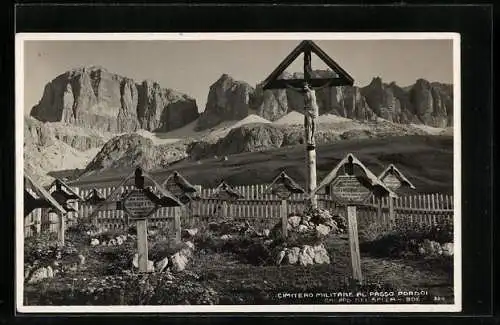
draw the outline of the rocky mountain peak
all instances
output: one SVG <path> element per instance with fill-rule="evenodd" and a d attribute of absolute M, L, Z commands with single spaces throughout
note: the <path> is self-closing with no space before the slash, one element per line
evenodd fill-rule
<path fill-rule="evenodd" d="M 47 84 L 40 102 L 32 108 L 30 115 L 43 122 L 63 122 L 113 133 L 134 131 L 141 128 L 151 131 L 168 131 L 182 126 L 196 119 L 199 115 L 196 101 L 188 96 L 183 96 L 168 89 L 163 89 L 157 81 L 145 80 L 138 83 L 133 80 L 108 71 L 100 66 L 85 66 L 73 69 L 57 77 Z"/>

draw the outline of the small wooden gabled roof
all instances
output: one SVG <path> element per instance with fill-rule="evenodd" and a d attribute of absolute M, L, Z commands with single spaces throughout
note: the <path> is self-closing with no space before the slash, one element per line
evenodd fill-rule
<path fill-rule="evenodd" d="M 412 189 L 415 189 L 415 187 L 401 172 L 394 164 L 390 164 L 378 177 L 383 183 L 383 179 L 390 173 L 394 175 L 398 178 L 401 183 L 406 185 Z"/>
<path fill-rule="evenodd" d="M 287 83 L 288 84 L 298 87 L 302 86 L 303 80 L 293 79 L 278 79 L 279 77 L 285 70 L 301 53 L 308 52 L 314 53 L 331 69 L 336 73 L 337 77 L 327 78 L 313 78 L 308 82 L 314 87 L 321 87 L 327 83 L 331 86 L 353 85 L 354 79 L 331 58 L 317 45 L 312 40 L 304 40 L 294 49 L 290 53 L 264 81 L 262 84 L 264 90 L 271 89 L 278 89 L 285 88 Z"/>
<path fill-rule="evenodd" d="M 220 181 L 222 182 L 216 187 L 215 192 L 213 195 L 215 197 L 221 197 L 221 194 L 224 193 L 228 194 L 232 199 L 237 199 L 245 197 L 238 191 L 224 181 Z"/>
<path fill-rule="evenodd" d="M 75 199 L 79 200 L 80 201 L 84 201 L 84 198 L 82 197 L 78 194 L 68 185 L 63 181 L 60 179 L 56 178 L 47 188 L 47 189 L 50 193 L 54 187 L 60 186 L 62 190 L 75 197 Z"/>
<path fill-rule="evenodd" d="M 84 201 L 87 202 L 95 203 L 104 201 L 106 199 L 103 194 L 99 192 L 96 188 L 93 188 L 89 194 L 84 198 Z"/>
<path fill-rule="evenodd" d="M 65 215 L 67 211 L 53 198 L 51 194 L 40 185 L 32 179 L 32 177 L 24 169 L 24 182 L 25 192 L 29 188 L 41 199 L 45 200 L 49 205 L 57 211 Z M 29 194 L 33 197 L 31 193 Z"/>
<path fill-rule="evenodd" d="M 198 191 L 196 187 L 184 178 L 178 171 L 175 171 L 171 174 L 163 181 L 162 186 L 166 187 L 167 183 L 171 182 L 175 182 L 184 192 L 189 193 L 194 193 Z"/>
<path fill-rule="evenodd" d="M 338 175 L 339 170 L 345 165 L 351 161 L 353 165 L 359 166 L 364 173 L 367 181 L 373 187 L 378 187 L 392 197 L 397 197 L 397 194 L 390 189 L 375 175 L 360 161 L 350 152 L 346 157 L 342 159 L 332 171 L 325 177 L 311 194 L 313 195 L 317 193 L 321 189 L 332 182 Z"/>
<path fill-rule="evenodd" d="M 147 188 L 144 188 L 145 194 L 152 199 L 155 203 L 165 207 L 181 206 L 185 205 L 178 199 L 174 195 L 164 188 L 157 182 L 147 173 L 143 171 L 138 167 L 124 178 L 120 184 L 109 194 L 107 198 L 103 201 L 94 209 L 89 218 L 93 218 L 104 205 L 113 201 L 118 201 L 122 198 L 120 196 L 122 187 L 130 180 L 135 178 L 136 174 L 139 170 L 144 178 L 151 182 L 156 191 Z M 156 192 L 161 196 L 157 196 Z"/>
<path fill-rule="evenodd" d="M 292 193 L 305 193 L 306 191 L 295 181 L 283 171 L 279 173 L 279 175 L 275 177 L 271 183 L 266 189 L 263 194 L 267 194 L 272 193 L 274 188 L 276 184 L 282 184 Z"/>

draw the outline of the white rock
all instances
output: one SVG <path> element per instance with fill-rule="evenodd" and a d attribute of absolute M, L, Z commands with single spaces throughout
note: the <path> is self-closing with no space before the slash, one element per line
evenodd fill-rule
<path fill-rule="evenodd" d="M 84 265 L 86 260 L 85 258 L 86 257 L 81 254 L 78 255 L 78 256 L 80 263 L 80 265 Z"/>
<path fill-rule="evenodd" d="M 329 227 L 322 224 L 316 226 L 316 231 L 318 235 L 323 236 L 327 236 L 330 231 L 330 229 Z"/>
<path fill-rule="evenodd" d="M 270 235 L 270 229 L 264 229 L 262 232 L 263 236 L 265 237 L 269 237 Z"/>
<path fill-rule="evenodd" d="M 285 256 L 287 252 L 286 253 L 286 249 L 281 251 L 280 251 L 277 256 L 276 259 L 276 265 L 281 265 L 281 263 L 282 263 Z"/>
<path fill-rule="evenodd" d="M 136 253 L 133 258 L 132 263 L 133 267 L 138 268 L 138 253 Z"/>
<path fill-rule="evenodd" d="M 304 245 L 302 250 L 304 253 L 305 254 L 310 255 L 308 256 L 312 258 L 310 259 L 314 259 L 315 255 L 315 251 L 313 247 L 309 245 Z"/>
<path fill-rule="evenodd" d="M 194 252 L 190 249 L 188 248 L 184 248 L 180 250 L 179 253 L 184 256 L 188 259 L 192 257 L 193 253 Z"/>
<path fill-rule="evenodd" d="M 186 241 L 185 244 L 189 249 L 193 250 L 195 249 L 195 245 L 190 241 Z"/>
<path fill-rule="evenodd" d="M 293 247 L 287 251 L 287 264 L 293 265 L 297 263 L 299 259 L 300 249 L 299 247 Z"/>
<path fill-rule="evenodd" d="M 188 236 L 193 237 L 198 233 L 198 228 L 192 228 L 188 229 L 184 229 L 184 234 L 185 232 Z"/>
<path fill-rule="evenodd" d="M 301 221 L 301 217 L 297 216 L 293 216 L 289 218 L 288 219 L 288 224 L 289 224 L 294 228 L 298 227 L 299 226 Z"/>
<path fill-rule="evenodd" d="M 167 266 L 168 264 L 168 259 L 169 258 L 165 257 L 156 264 L 155 268 L 157 272 L 163 272 Z"/>
<path fill-rule="evenodd" d="M 299 264 L 303 266 L 311 265 L 315 263 L 314 262 L 310 255 L 303 251 L 301 251 L 299 255 Z"/>
<path fill-rule="evenodd" d="M 48 277 L 48 273 L 46 268 L 42 267 L 34 271 L 31 277 L 28 281 L 28 283 L 32 284 L 37 283 L 47 278 Z"/>
<path fill-rule="evenodd" d="M 148 260 L 147 271 L 148 272 L 153 272 L 155 271 L 154 262 L 150 260 Z"/>
<path fill-rule="evenodd" d="M 47 274 L 47 278 L 52 278 L 54 277 L 54 273 L 52 268 L 51 266 L 47 266 L 46 269 Z"/>
<path fill-rule="evenodd" d="M 315 252 L 314 258 L 314 262 L 317 264 L 330 264 L 330 259 L 327 251 L 323 244 L 322 244 L 314 247 L 314 254 Z"/>
<path fill-rule="evenodd" d="M 442 249 L 444 257 L 445 256 L 453 256 L 454 251 L 454 247 L 453 243 L 449 242 L 442 245 Z"/>
<path fill-rule="evenodd" d="M 309 230 L 308 226 L 307 226 L 303 224 L 299 226 L 297 230 L 300 233 L 304 233 L 308 231 Z"/>
<path fill-rule="evenodd" d="M 187 257 L 183 255 L 178 252 L 172 256 L 171 255 L 172 267 L 172 271 L 175 272 L 180 272 L 184 270 L 188 261 Z"/>
<path fill-rule="evenodd" d="M 90 246 L 95 246 L 99 245 L 99 240 L 95 238 L 92 238 L 90 244 L 92 245 Z"/>

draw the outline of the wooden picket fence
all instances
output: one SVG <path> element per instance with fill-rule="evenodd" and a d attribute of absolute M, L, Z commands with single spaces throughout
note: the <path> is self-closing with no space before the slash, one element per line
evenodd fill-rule
<path fill-rule="evenodd" d="M 268 228 L 280 221 L 280 213 L 281 199 L 274 195 L 264 193 L 268 185 L 258 185 L 236 186 L 234 188 L 243 195 L 242 199 L 224 204 L 222 200 L 213 198 L 216 189 L 198 187 L 202 199 L 189 203 L 179 211 L 174 208 L 160 208 L 148 221 L 148 226 L 169 227 L 173 225 L 175 213 L 180 213 L 183 228 L 193 227 L 226 215 L 238 220 L 245 220 L 252 224 Z M 453 221 L 453 196 L 435 193 L 403 196 L 393 200 L 393 216 L 390 215 L 390 209 L 389 198 L 376 199 L 372 197 L 366 204 L 358 207 L 358 223 L 361 228 L 365 225 L 375 223 L 386 225 L 389 221 L 425 225 L 431 225 L 446 221 Z M 41 231 L 57 231 L 57 220 L 55 216 L 44 216 L 39 208 L 25 218 L 25 237 Z M 126 229 L 124 211 L 118 210 L 100 210 L 95 217 L 95 224 L 102 229 L 115 230 Z M 318 207 L 330 210 L 332 213 L 346 216 L 346 206 L 339 205 L 330 197 L 321 194 L 318 198 Z M 303 212 L 306 206 L 304 194 L 293 194 L 288 201 L 288 214 Z M 81 202 L 77 207 L 79 218 L 88 218 L 95 207 Z M 107 187 L 98 189 L 104 197 L 108 197 L 116 187 Z M 76 189 L 83 198 L 90 193 L 91 189 Z M 122 191 L 131 190 L 133 186 L 123 186 Z M 224 214 L 223 208 L 228 209 Z"/>

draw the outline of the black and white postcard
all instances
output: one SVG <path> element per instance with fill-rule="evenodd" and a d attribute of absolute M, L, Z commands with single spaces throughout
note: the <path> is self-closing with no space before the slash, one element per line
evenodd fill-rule
<path fill-rule="evenodd" d="M 235 312 L 456 312 L 462 309 L 461 235 L 460 34 L 450 33 L 99 33 L 93 34 L 23 33 L 16 34 L 16 184 L 25 184 L 16 188 L 16 311 L 26 313 L 130 312 L 134 313 Z"/>

